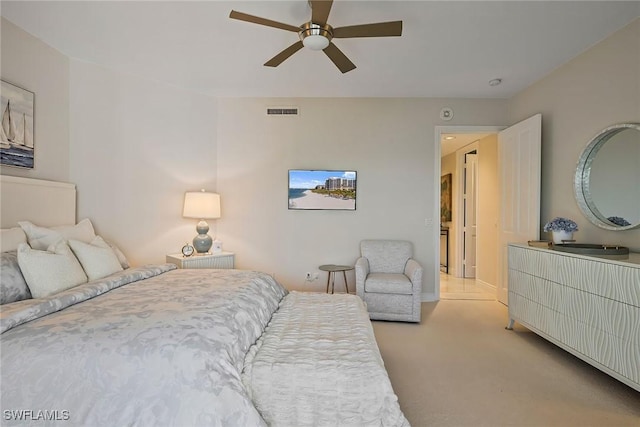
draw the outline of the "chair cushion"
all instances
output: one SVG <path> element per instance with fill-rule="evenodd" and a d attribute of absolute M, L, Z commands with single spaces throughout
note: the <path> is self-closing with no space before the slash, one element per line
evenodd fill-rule
<path fill-rule="evenodd" d="M 414 300 L 412 295 L 372 293 L 365 293 L 364 300 L 366 304 L 372 320 L 395 320 L 412 321 L 413 313 Z"/>
<path fill-rule="evenodd" d="M 361 243 L 361 252 L 362 256 L 368 259 L 369 263 L 370 271 L 376 273 L 403 273 L 407 260 L 412 257 L 412 245 L 410 241 L 392 240 L 363 240 Z"/>
<path fill-rule="evenodd" d="M 413 288 L 412 284 L 408 277 L 404 274 L 386 273 L 370 273 L 365 280 L 365 292 L 395 294 L 405 294 L 409 295 L 412 294 Z"/>

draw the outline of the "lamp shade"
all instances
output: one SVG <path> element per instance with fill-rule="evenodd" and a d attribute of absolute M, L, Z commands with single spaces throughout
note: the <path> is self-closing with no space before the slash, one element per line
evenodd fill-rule
<path fill-rule="evenodd" d="M 211 219 L 220 218 L 220 195 L 215 193 L 206 192 L 203 190 L 200 192 L 186 192 L 185 195 L 183 213 L 183 217 L 201 219 Z"/>

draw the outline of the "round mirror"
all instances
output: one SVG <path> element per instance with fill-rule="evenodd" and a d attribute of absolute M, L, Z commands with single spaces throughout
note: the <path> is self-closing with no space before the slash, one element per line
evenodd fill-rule
<path fill-rule="evenodd" d="M 599 227 L 610 230 L 626 230 L 640 226 L 640 124 L 628 123 L 611 126 L 603 130 L 591 140 L 581 155 L 577 166 L 574 183 L 576 199 L 581 210 L 590 221 Z"/>

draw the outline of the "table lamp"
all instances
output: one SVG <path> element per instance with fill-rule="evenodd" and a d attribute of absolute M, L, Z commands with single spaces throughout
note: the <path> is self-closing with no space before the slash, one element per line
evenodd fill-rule
<path fill-rule="evenodd" d="M 212 246 L 213 240 L 208 234 L 209 226 L 204 219 L 211 219 L 220 218 L 220 198 L 219 194 L 207 192 L 204 189 L 199 192 L 186 192 L 184 202 L 183 217 L 199 219 L 196 229 L 198 234 L 193 240 L 193 245 L 197 253 L 203 254 L 208 252 Z"/>

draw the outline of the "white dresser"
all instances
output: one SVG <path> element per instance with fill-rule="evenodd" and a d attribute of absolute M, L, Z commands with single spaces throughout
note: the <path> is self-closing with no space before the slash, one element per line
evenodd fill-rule
<path fill-rule="evenodd" d="M 640 253 L 631 253 L 628 260 L 615 260 L 592 256 L 584 256 L 510 243 L 508 256 L 509 272 L 509 306 L 510 326 L 516 321 L 541 336 L 635 389 L 640 391 Z"/>

